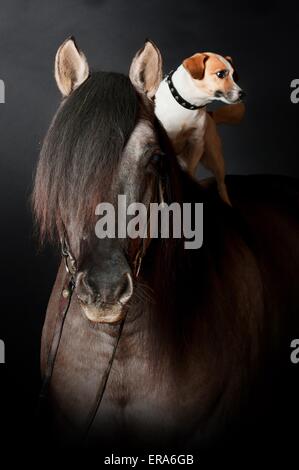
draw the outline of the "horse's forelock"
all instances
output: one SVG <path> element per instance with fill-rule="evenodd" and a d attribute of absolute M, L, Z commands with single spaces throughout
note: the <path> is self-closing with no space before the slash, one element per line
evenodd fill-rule
<path fill-rule="evenodd" d="M 101 200 L 108 198 L 112 180 L 119 163 L 124 147 L 136 124 L 138 110 L 141 104 L 136 92 L 128 77 L 120 74 L 100 72 L 94 74 L 63 103 L 56 114 L 43 144 L 36 173 L 33 195 L 33 206 L 42 241 L 47 238 L 54 240 L 61 235 L 68 220 L 71 219 L 77 233 L 80 237 L 93 220 L 96 206 Z"/>

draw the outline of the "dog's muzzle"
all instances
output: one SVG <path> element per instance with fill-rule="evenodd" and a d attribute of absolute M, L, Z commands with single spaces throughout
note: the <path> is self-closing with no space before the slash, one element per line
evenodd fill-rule
<path fill-rule="evenodd" d="M 221 90 L 217 90 L 214 94 L 215 97 L 229 103 L 235 103 L 239 102 L 243 100 L 246 94 L 245 93 L 242 89 L 238 88 L 239 89 L 234 89 L 225 94 Z"/>

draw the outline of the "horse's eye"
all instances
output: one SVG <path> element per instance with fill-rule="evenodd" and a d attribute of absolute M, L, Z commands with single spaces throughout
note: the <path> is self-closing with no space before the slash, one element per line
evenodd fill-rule
<path fill-rule="evenodd" d="M 221 79 L 224 79 L 227 75 L 227 70 L 222 70 L 217 72 L 216 73 L 217 77 Z"/>
<path fill-rule="evenodd" d="M 157 152 L 153 153 L 148 161 L 147 167 L 148 167 L 150 171 L 157 175 L 163 176 L 163 175 L 165 171 L 165 166 L 166 162 L 165 155 L 163 152 Z"/>
<path fill-rule="evenodd" d="M 152 155 L 150 161 L 153 165 L 157 166 L 160 165 L 162 157 L 162 155 L 158 153 L 156 153 Z"/>
<path fill-rule="evenodd" d="M 153 169 L 160 174 L 163 173 L 165 160 L 164 155 L 163 153 L 153 153 L 151 157 L 149 162 L 152 169 Z"/>

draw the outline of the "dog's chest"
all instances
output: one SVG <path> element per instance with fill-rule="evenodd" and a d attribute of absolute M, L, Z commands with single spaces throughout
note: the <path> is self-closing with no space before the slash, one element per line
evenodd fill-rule
<path fill-rule="evenodd" d="M 206 127 L 206 115 L 205 111 L 198 111 L 195 116 L 185 116 L 184 121 L 183 119 L 173 128 L 170 127 L 167 131 L 170 138 L 172 142 L 177 155 L 183 154 L 188 146 L 189 152 L 192 148 L 196 148 L 196 152 L 202 153 L 204 145 L 204 139 Z"/>
<path fill-rule="evenodd" d="M 155 110 L 156 115 L 163 125 L 173 145 L 176 155 L 181 157 L 180 161 L 184 160 L 188 168 L 189 164 L 187 160 L 192 160 L 191 154 L 196 154 L 198 159 L 202 156 L 204 149 L 204 139 L 206 127 L 206 109 L 192 110 L 186 109 L 176 102 L 170 94 L 166 83 L 162 82 L 156 95 Z"/>

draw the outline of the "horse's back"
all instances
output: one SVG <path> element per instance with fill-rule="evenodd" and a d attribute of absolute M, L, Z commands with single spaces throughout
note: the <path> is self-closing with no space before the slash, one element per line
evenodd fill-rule
<path fill-rule="evenodd" d="M 248 202 L 268 200 L 275 200 L 288 201 L 288 203 L 299 204 L 299 179 L 294 177 L 278 175 L 226 175 L 226 183 L 229 189 L 230 195 L 234 200 L 233 207 L 239 201 Z M 212 194 L 216 188 L 216 182 L 215 178 L 207 178 L 200 181 L 201 185 Z"/>
<path fill-rule="evenodd" d="M 299 196 L 299 179 L 287 176 L 275 175 L 248 175 L 244 176 L 238 175 L 231 175 L 226 177 L 226 182 L 229 188 L 230 194 L 235 201 L 239 200 L 250 203 L 257 201 L 261 202 L 266 201 L 269 203 L 287 203 L 289 208 L 297 206 L 298 210 Z"/>
<path fill-rule="evenodd" d="M 232 202 L 232 208 L 227 208 L 228 213 L 257 261 L 261 275 L 266 306 L 271 305 L 267 310 L 276 309 L 279 323 L 276 328 L 282 328 L 283 324 L 287 323 L 289 332 L 298 322 L 299 300 L 298 285 L 299 265 L 299 180 L 291 177 L 271 175 L 252 175 L 248 176 L 227 176 L 226 181 L 229 195 Z M 214 181 L 210 178 L 204 185 L 208 194 L 208 198 L 213 200 L 217 198 L 217 189 Z M 285 322 L 286 318 L 293 320 Z"/>
<path fill-rule="evenodd" d="M 298 241 L 299 229 L 299 180 L 290 177 L 280 176 L 254 176 L 232 176 L 227 178 L 227 183 L 229 191 L 236 217 L 239 217 L 241 222 L 244 221 L 250 238 L 253 244 L 253 248 L 258 252 L 271 253 L 278 261 L 286 260 L 289 268 L 292 261 L 298 264 L 299 260 L 299 245 Z"/>

